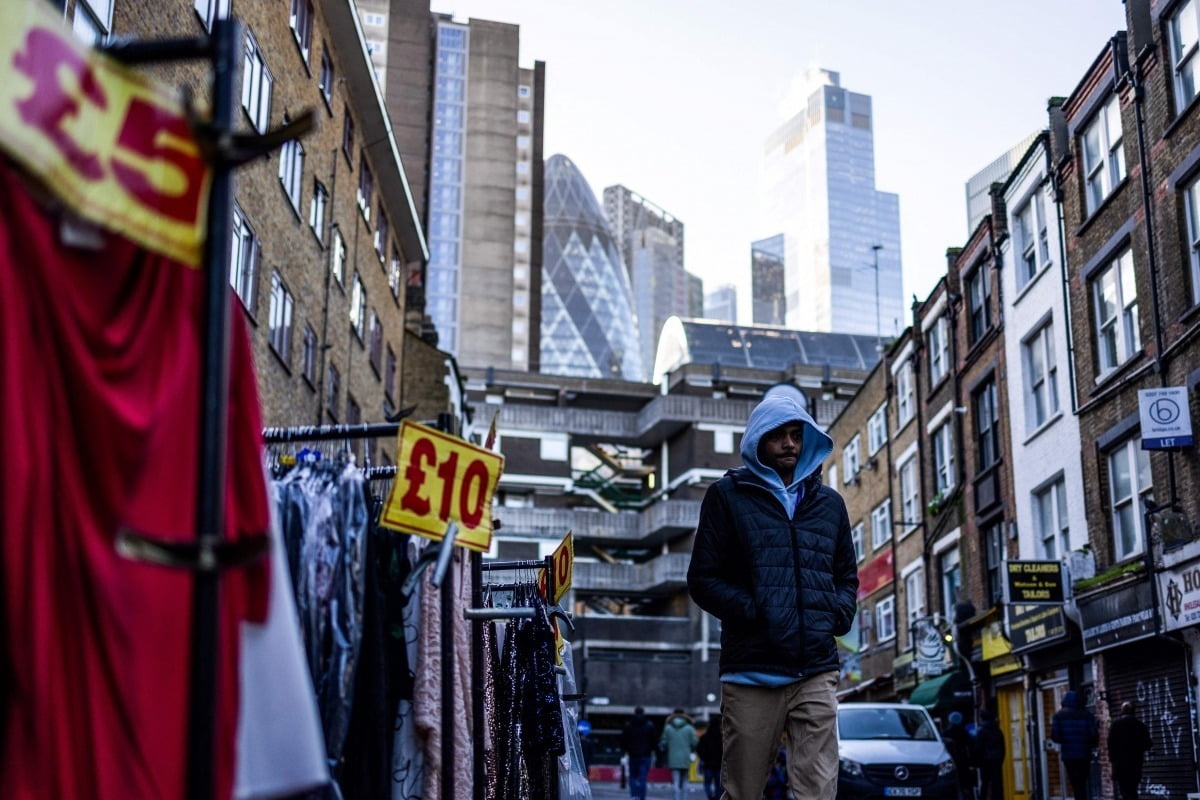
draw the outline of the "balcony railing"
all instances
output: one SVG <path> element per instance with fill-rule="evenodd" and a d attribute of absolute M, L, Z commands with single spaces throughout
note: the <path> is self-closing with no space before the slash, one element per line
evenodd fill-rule
<path fill-rule="evenodd" d="M 648 593 L 668 593 L 686 588 L 686 576 L 690 555 L 685 553 L 663 555 L 642 564 L 575 563 L 572 583 L 575 589 L 585 591 Z"/>
<path fill-rule="evenodd" d="M 559 540 L 570 530 L 578 538 L 613 541 L 630 544 L 645 540 L 658 541 L 693 531 L 698 523 L 700 500 L 665 500 L 654 504 L 643 511 L 619 511 L 614 513 L 598 509 L 520 508 L 501 507 L 495 510 L 495 516 L 502 521 L 501 531 L 506 535 Z"/>
<path fill-rule="evenodd" d="M 480 418 L 489 419 L 498 410 L 500 427 L 516 430 L 565 432 L 569 434 L 613 442 L 637 442 L 659 426 L 681 426 L 698 422 L 737 425 L 744 425 L 756 402 L 680 395 L 657 396 L 636 413 L 556 406 L 540 406 L 509 403 L 484 408 Z"/>

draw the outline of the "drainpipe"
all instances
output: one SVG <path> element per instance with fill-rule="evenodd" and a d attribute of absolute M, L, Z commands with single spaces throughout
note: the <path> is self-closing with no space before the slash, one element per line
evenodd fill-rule
<path fill-rule="evenodd" d="M 1068 132 L 1063 109 L 1064 98 L 1056 97 L 1049 100 L 1050 135 L 1046 150 L 1046 168 L 1053 194 L 1057 229 L 1060 281 L 1064 312 L 1064 329 L 1067 347 L 1067 363 L 1071 411 L 1074 415 L 1079 408 L 1077 379 L 1075 369 L 1075 350 L 1073 329 L 1069 321 L 1074 318 L 1071 309 L 1066 249 L 1066 234 L 1062 203 L 1064 193 L 1056 166 L 1066 157 Z"/>
<path fill-rule="evenodd" d="M 329 222 L 324 237 L 330 249 L 326 256 L 326 276 L 322 312 L 322 325 L 319 349 L 319 366 L 316 414 L 314 424 L 318 426 L 322 425 L 325 397 L 325 385 L 327 369 L 326 356 L 330 346 L 327 342 L 331 291 L 333 278 L 332 259 L 332 233 L 336 229 L 340 232 L 340 227 L 334 219 L 336 207 L 335 201 L 338 158 L 338 148 L 332 149 L 333 166 L 328 204 L 329 208 Z"/>

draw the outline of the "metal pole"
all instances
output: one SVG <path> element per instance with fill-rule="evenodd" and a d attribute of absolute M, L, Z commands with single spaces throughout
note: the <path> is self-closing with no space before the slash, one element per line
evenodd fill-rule
<path fill-rule="evenodd" d="M 233 184 L 232 167 L 218 159 L 213 165 L 213 180 L 209 199 L 205 263 L 201 407 L 197 488 L 196 530 L 202 562 L 194 575 L 186 796 L 190 800 L 212 800 L 214 793 L 217 688 L 219 572 L 203 558 L 221 540 L 224 530 L 229 369 L 229 286 L 228 282 Z M 212 94 L 212 127 L 219 147 L 230 136 L 233 128 L 242 26 L 234 18 L 214 21 L 210 53 L 213 71 Z"/>
<path fill-rule="evenodd" d="M 874 263 L 875 283 L 876 315 L 877 343 L 876 346 L 877 353 L 882 353 L 880 314 L 879 269 L 878 256 L 879 250 L 883 248 L 883 244 L 873 244 L 872 247 Z"/>

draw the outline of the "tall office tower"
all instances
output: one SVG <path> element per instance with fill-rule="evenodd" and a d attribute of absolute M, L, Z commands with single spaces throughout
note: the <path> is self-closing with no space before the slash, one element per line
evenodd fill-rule
<path fill-rule="evenodd" d="M 901 265 L 898 196 L 875 189 L 872 98 L 841 88 L 838 73 L 813 67 L 799 84 L 798 111 L 767 138 L 763 166 L 764 230 L 784 235 L 786 326 L 802 330 L 894 335 L 903 325 L 904 310 Z"/>
<path fill-rule="evenodd" d="M 702 318 L 704 311 L 704 288 L 703 279 L 692 273 L 686 272 L 687 288 L 687 316 L 690 318 Z"/>
<path fill-rule="evenodd" d="M 684 224 L 672 215 L 626 187 L 618 184 L 604 188 L 603 194 L 604 212 L 611 232 L 618 244 L 623 262 L 632 279 L 633 252 L 637 234 L 647 228 L 655 228 L 669 236 L 674 243 L 674 262 L 680 269 L 684 269 Z"/>
<path fill-rule="evenodd" d="M 784 286 L 784 234 L 777 235 L 751 243 L 751 253 L 752 322 L 757 325 L 784 325 L 786 313 Z"/>
<path fill-rule="evenodd" d="M 381 22 L 388 32 L 386 45 L 379 53 L 372 51 L 373 64 L 386 76 L 387 104 L 403 160 L 418 177 L 413 191 L 426 222 L 430 254 L 424 276 L 410 267 L 408 281 L 424 287 L 425 308 L 437 330 L 439 347 L 455 355 L 463 367 L 492 366 L 509 369 L 537 369 L 541 288 L 541 196 L 544 64 L 536 61 L 530 70 L 519 66 L 519 26 L 473 18 L 465 23 L 430 11 L 428 0 L 365 0 L 359 4 L 365 31 Z"/>
<path fill-rule="evenodd" d="M 719 321 L 731 324 L 737 324 L 737 293 L 735 284 L 727 283 L 720 285 L 705 295 L 703 316 L 707 319 Z"/>
<path fill-rule="evenodd" d="M 594 194 L 578 168 L 566 156 L 554 155 L 545 162 L 544 277 L 542 288 L 541 347 L 541 372 L 550 374 L 643 380 L 642 359 L 629 277 L 621 261 L 619 249 Z"/>
<path fill-rule="evenodd" d="M 993 183 L 1004 183 L 1019 162 L 1038 137 L 1039 132 L 1035 131 L 1022 139 L 1016 145 L 969 178 L 965 184 L 965 193 L 967 217 L 967 233 L 969 237 L 981 220 L 992 212 L 990 189 Z"/>

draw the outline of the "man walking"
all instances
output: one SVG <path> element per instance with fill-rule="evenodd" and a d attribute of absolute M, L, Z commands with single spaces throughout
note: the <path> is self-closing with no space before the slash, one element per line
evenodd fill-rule
<path fill-rule="evenodd" d="M 1137 718 L 1134 702 L 1126 701 L 1121 704 L 1120 714 L 1111 724 L 1107 741 L 1108 755 L 1114 781 L 1117 785 L 1121 800 L 1137 800 L 1145 753 L 1153 747 L 1148 727 Z"/>
<path fill-rule="evenodd" d="M 630 797 L 634 800 L 646 800 L 647 778 L 653 756 L 658 740 L 658 733 L 655 725 L 645 714 L 643 707 L 637 706 L 634 711 L 634 716 L 624 724 L 621 739 L 622 750 L 628 755 Z"/>
<path fill-rule="evenodd" d="M 787 774 L 791 795 L 808 800 L 831 800 L 835 797 L 838 765 L 835 693 L 839 663 L 834 637 L 848 632 L 856 610 L 857 568 L 846 509 L 839 493 L 821 483 L 820 466 L 834 446 L 796 398 L 772 395 L 752 410 L 740 447 L 745 466 L 729 472 L 709 488 L 703 501 L 688 577 L 690 595 L 699 606 L 723 621 L 720 663 L 724 744 L 723 780 L 726 800 L 759 800 L 782 732 L 788 733 Z"/>
<path fill-rule="evenodd" d="M 1051 729 L 1051 739 L 1060 745 L 1061 757 L 1070 782 L 1075 800 L 1089 800 L 1089 776 L 1093 750 L 1098 744 L 1098 728 L 1095 718 L 1083 705 L 1078 693 L 1072 690 L 1064 694 L 1059 711 L 1053 715 Z"/>

